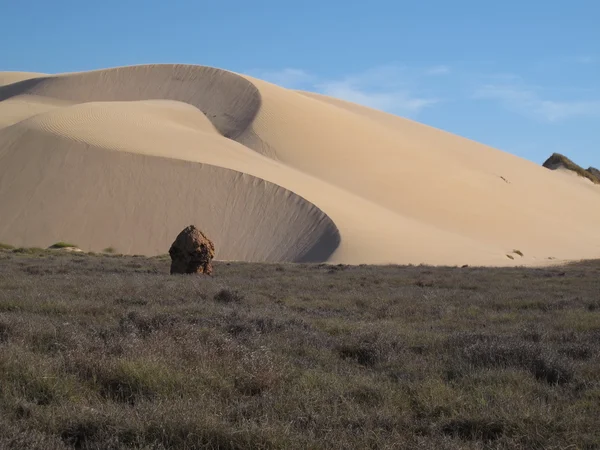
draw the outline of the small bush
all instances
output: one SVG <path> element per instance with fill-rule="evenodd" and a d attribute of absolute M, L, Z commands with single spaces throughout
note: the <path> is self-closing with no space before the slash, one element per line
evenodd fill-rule
<path fill-rule="evenodd" d="M 555 153 L 543 163 L 543 166 L 550 169 L 554 169 L 558 166 L 562 166 L 574 172 L 580 176 L 588 179 L 595 184 L 600 184 L 600 179 L 597 175 L 598 171 L 593 168 L 586 170 L 581 167 L 565 156 L 557 153 Z"/>
<path fill-rule="evenodd" d="M 71 380 L 56 373 L 48 367 L 41 364 L 35 367 L 31 365 L 32 360 L 29 355 L 25 356 L 22 360 L 15 359 L 15 354 L 11 357 L 0 361 L 0 394 L 2 389 L 3 385 L 11 385 L 13 389 L 13 393 L 19 398 L 31 404 L 45 406 L 68 397 L 73 388 Z"/>
<path fill-rule="evenodd" d="M 501 423 L 493 421 L 480 419 L 461 419 L 459 420 L 451 420 L 442 426 L 442 432 L 448 436 L 457 437 L 463 440 L 471 440 L 492 441 L 501 437 L 504 432 L 504 427 Z"/>
<path fill-rule="evenodd" d="M 116 253 L 116 249 L 113 247 L 108 247 L 103 250 L 104 253 L 112 254 Z"/>
<path fill-rule="evenodd" d="M 100 448 L 99 442 L 105 440 L 111 433 L 112 424 L 108 423 L 107 420 L 100 417 L 82 417 L 69 420 L 62 424 L 59 429 L 59 434 L 63 442 L 72 448 L 78 449 L 91 448 Z"/>
<path fill-rule="evenodd" d="M 355 360 L 358 364 L 369 367 L 372 367 L 381 361 L 381 351 L 374 345 L 370 343 L 358 343 L 354 345 L 342 345 L 338 347 L 338 353 L 341 358 L 346 359 Z"/>
<path fill-rule="evenodd" d="M 14 249 L 14 246 L 2 243 L 0 243 L 0 250 L 10 250 Z"/>
<path fill-rule="evenodd" d="M 91 375 L 98 385 L 100 393 L 103 397 L 119 403 L 134 405 L 143 400 L 151 400 L 163 393 L 171 392 L 176 382 L 167 368 L 149 361 L 118 360 L 115 364 L 104 366 L 97 365 L 92 367 Z"/>
<path fill-rule="evenodd" d="M 4 321 L 0 321 L 0 344 L 8 341 L 11 334 L 13 330 L 11 329 L 13 328 L 11 324 L 2 320 Z"/>
<path fill-rule="evenodd" d="M 500 340 L 496 338 L 484 339 L 467 346 L 458 349 L 459 357 L 474 367 L 495 368 L 514 368 L 526 370 L 533 374 L 536 379 L 552 384 L 568 383 L 572 380 L 574 373 L 572 366 L 568 361 L 551 351 L 533 343 L 526 343 L 516 340 Z"/>
<path fill-rule="evenodd" d="M 54 244 L 49 247 L 50 249 L 54 249 L 73 248 L 77 248 L 77 245 L 61 241 Z"/>
<path fill-rule="evenodd" d="M 244 300 L 244 296 L 237 291 L 233 290 L 226 289 L 222 289 L 216 293 L 213 298 L 216 302 L 223 303 L 239 303 Z"/>
<path fill-rule="evenodd" d="M 122 333 L 137 332 L 143 337 L 149 336 L 150 334 L 159 330 L 171 327 L 179 321 L 178 317 L 165 313 L 161 313 L 151 316 L 133 311 L 130 311 L 127 315 L 122 317 L 119 321 L 119 329 Z"/>
<path fill-rule="evenodd" d="M 248 396 L 255 396 L 260 395 L 265 391 L 273 386 L 277 379 L 269 372 L 263 372 L 265 373 L 246 374 L 240 375 L 235 378 L 234 384 L 236 389 L 242 394 Z"/>
<path fill-rule="evenodd" d="M 353 399 L 356 403 L 367 406 L 378 406 L 384 399 L 380 391 L 374 387 L 361 385 L 351 390 L 348 394 L 349 397 Z"/>

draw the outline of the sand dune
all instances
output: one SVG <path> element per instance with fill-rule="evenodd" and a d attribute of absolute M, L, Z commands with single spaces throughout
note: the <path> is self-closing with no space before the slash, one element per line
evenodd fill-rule
<path fill-rule="evenodd" d="M 58 75 L 0 73 L 0 243 L 46 246 L 60 240 L 72 240 L 85 250 L 97 251 L 109 246 L 128 253 L 163 254 L 179 230 L 193 222 L 215 240 L 218 258 L 254 261 L 321 261 L 351 263 L 408 263 L 492 265 L 543 264 L 550 261 L 600 257 L 600 188 L 478 143 L 395 116 L 322 95 L 291 91 L 257 79 L 207 67 L 178 65 L 149 65 Z M 526 256 L 512 253 L 515 248 Z"/>
<path fill-rule="evenodd" d="M 47 75 L 46 74 L 29 72 L 0 72 L 0 86 L 2 86 L 10 84 L 29 79 L 42 77 Z"/>

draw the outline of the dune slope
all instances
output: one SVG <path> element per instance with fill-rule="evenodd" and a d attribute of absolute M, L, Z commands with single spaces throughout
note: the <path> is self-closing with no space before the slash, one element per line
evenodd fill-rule
<path fill-rule="evenodd" d="M 193 222 L 215 240 L 218 258 L 254 261 L 322 261 L 352 263 L 405 263 L 501 265 L 542 264 L 548 261 L 600 257 L 600 188 L 560 175 L 522 159 L 460 137 L 392 115 L 317 94 L 291 91 L 256 79 L 213 68 L 181 65 L 146 65 L 59 75 L 0 74 L 0 243 L 47 246 L 58 240 L 73 240 L 84 249 L 97 251 L 110 245 L 125 253 L 162 254 L 180 229 Z"/>
<path fill-rule="evenodd" d="M 45 246 L 58 240 L 69 240 L 86 249 L 98 251 L 111 246 L 120 252 L 138 254 L 164 254 L 177 233 L 190 223 L 200 224 L 216 245 L 218 258 L 252 261 L 321 261 L 327 259 L 338 246 L 339 233 L 332 221 L 318 208 L 286 189 L 250 175 L 211 165 L 120 151 L 114 151 L 24 127 L 0 131 L 0 138 L 10 142 L 0 154 L 0 166 L 12 168 L 2 173 L 0 180 L 0 203 L 2 210 L 0 233 L 4 239 L 17 245 Z"/>

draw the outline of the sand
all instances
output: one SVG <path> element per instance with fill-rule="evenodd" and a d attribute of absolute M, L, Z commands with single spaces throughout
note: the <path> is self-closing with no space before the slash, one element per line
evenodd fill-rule
<path fill-rule="evenodd" d="M 48 246 L 57 241 L 71 241 L 86 251 L 100 251 L 109 246 L 120 252 L 149 255 L 165 254 L 179 230 L 193 223 L 215 240 L 218 259 L 253 261 L 317 261 L 348 264 L 531 265 L 600 257 L 600 188 L 573 175 L 550 170 L 507 153 L 397 116 L 317 94 L 289 90 L 257 79 L 214 68 L 183 65 L 147 65 L 56 75 L 0 72 L 0 242 L 21 246 Z"/>

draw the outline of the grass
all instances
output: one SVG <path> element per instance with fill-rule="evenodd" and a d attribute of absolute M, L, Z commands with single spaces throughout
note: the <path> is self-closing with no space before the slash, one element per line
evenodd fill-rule
<path fill-rule="evenodd" d="M 61 241 L 56 243 L 55 243 L 48 248 L 52 249 L 56 249 L 73 248 L 77 248 L 77 245 Z"/>
<path fill-rule="evenodd" d="M 592 168 L 591 166 L 588 170 L 584 169 L 575 163 L 565 156 L 557 153 L 553 153 L 550 158 L 549 158 L 544 162 L 543 166 L 549 168 L 553 168 L 557 165 L 561 165 L 570 170 L 575 172 L 580 176 L 587 178 L 595 184 L 600 184 L 600 174 L 597 169 Z"/>
<path fill-rule="evenodd" d="M 461 449 L 600 448 L 600 262 L 592 261 L 554 268 L 469 268 L 216 263 L 214 277 L 169 275 L 169 259 L 0 250 L 0 448 L 41 449 L 233 449 L 356 448 Z"/>
<path fill-rule="evenodd" d="M 236 291 L 232 291 L 228 289 L 221 289 L 215 294 L 213 298 L 216 302 L 225 303 L 239 303 L 244 299 L 243 295 Z"/>
<path fill-rule="evenodd" d="M 0 250 L 10 250 L 14 249 L 14 246 L 2 243 L 0 243 Z"/>
<path fill-rule="evenodd" d="M 590 166 L 587 170 L 587 172 L 591 173 L 593 175 L 597 178 L 600 179 L 600 170 L 599 170 L 596 168 Z"/>

